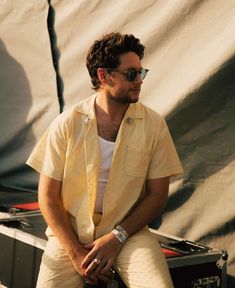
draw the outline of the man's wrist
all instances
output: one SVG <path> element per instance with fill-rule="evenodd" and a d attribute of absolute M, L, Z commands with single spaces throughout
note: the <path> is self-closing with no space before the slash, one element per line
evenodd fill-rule
<path fill-rule="evenodd" d="M 84 251 L 84 249 L 80 243 L 75 243 L 77 244 L 70 247 L 67 249 L 66 250 L 67 253 L 71 259 L 76 259 L 80 257 L 80 255 L 82 255 Z"/>
<path fill-rule="evenodd" d="M 124 244 L 127 240 L 129 238 L 129 234 L 127 232 L 122 226 L 119 225 L 117 226 L 111 231 L 122 244 Z"/>

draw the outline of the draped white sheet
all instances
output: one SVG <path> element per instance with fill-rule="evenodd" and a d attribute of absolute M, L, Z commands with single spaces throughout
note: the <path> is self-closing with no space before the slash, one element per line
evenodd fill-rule
<path fill-rule="evenodd" d="M 9 1 L 0 1 L 0 113 L 0 185 L 26 190 L 34 185 L 37 180 L 35 173 L 28 169 L 24 163 L 30 152 L 42 133 L 55 116 L 59 113 L 55 73 L 52 61 L 50 44 L 47 26 L 48 5 L 47 1 Z"/>
<path fill-rule="evenodd" d="M 199 1 L 195 0 L 137 0 L 91 0 L 67 1 L 51 0 L 55 36 L 52 43 L 57 57 L 60 81 L 59 86 L 64 99 L 65 109 L 92 94 L 90 81 L 85 65 L 86 52 L 95 39 L 108 32 L 115 31 L 134 34 L 141 39 L 146 48 L 143 66 L 151 70 L 144 81 L 141 101 L 165 115 L 184 166 L 185 174 L 180 178 L 174 180 L 171 186 L 168 206 L 161 220 L 154 223 L 156 227 L 165 232 L 201 242 L 214 247 L 225 249 L 229 252 L 228 274 L 235 276 L 235 249 L 234 244 L 235 214 L 234 210 L 235 196 L 235 175 L 234 171 L 235 161 L 235 108 L 234 104 L 235 84 L 234 78 L 235 70 L 235 2 L 231 0 L 222 1 L 210 0 Z M 36 184 L 36 178 L 25 169 L 23 164 L 34 145 L 53 118 L 59 112 L 55 74 L 53 67 L 47 25 L 48 5 L 47 1 L 9 1 L 0 4 L 0 74 L 1 96 L 0 184 L 29 188 Z"/>

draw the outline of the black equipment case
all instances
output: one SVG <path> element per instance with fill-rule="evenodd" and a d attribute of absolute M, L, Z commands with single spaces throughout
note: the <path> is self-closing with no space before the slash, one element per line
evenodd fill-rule
<path fill-rule="evenodd" d="M 167 258 L 168 265 L 175 288 L 226 288 L 226 280 L 227 260 L 228 256 L 226 251 L 215 249 L 193 242 L 173 236 L 161 233 L 153 229 L 153 232 L 160 243 Z"/>

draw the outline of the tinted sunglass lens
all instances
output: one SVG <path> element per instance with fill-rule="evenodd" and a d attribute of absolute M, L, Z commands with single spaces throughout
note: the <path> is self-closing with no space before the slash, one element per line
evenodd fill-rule
<path fill-rule="evenodd" d="M 138 70 L 130 70 L 132 71 L 128 71 L 127 76 L 128 81 L 134 81 L 134 80 L 136 77 L 138 72 L 136 71 Z"/>
<path fill-rule="evenodd" d="M 141 69 L 139 72 L 140 76 L 142 80 L 146 77 L 148 70 L 146 69 Z"/>

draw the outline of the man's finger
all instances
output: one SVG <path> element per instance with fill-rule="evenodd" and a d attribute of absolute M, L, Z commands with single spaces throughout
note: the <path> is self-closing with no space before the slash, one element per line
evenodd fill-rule
<path fill-rule="evenodd" d="M 81 264 L 81 267 L 84 269 L 86 269 L 91 263 L 95 257 L 94 251 L 90 251 L 83 260 Z"/>
<path fill-rule="evenodd" d="M 89 265 L 86 270 L 85 273 L 86 276 L 88 276 L 94 271 L 95 271 L 100 264 L 101 262 L 102 261 L 97 258 L 95 258 Z"/>
<path fill-rule="evenodd" d="M 106 264 L 104 268 L 102 269 L 101 273 L 104 274 L 111 272 L 113 275 L 115 271 L 112 267 L 113 263 L 112 259 L 111 261 L 110 259 Z"/>

